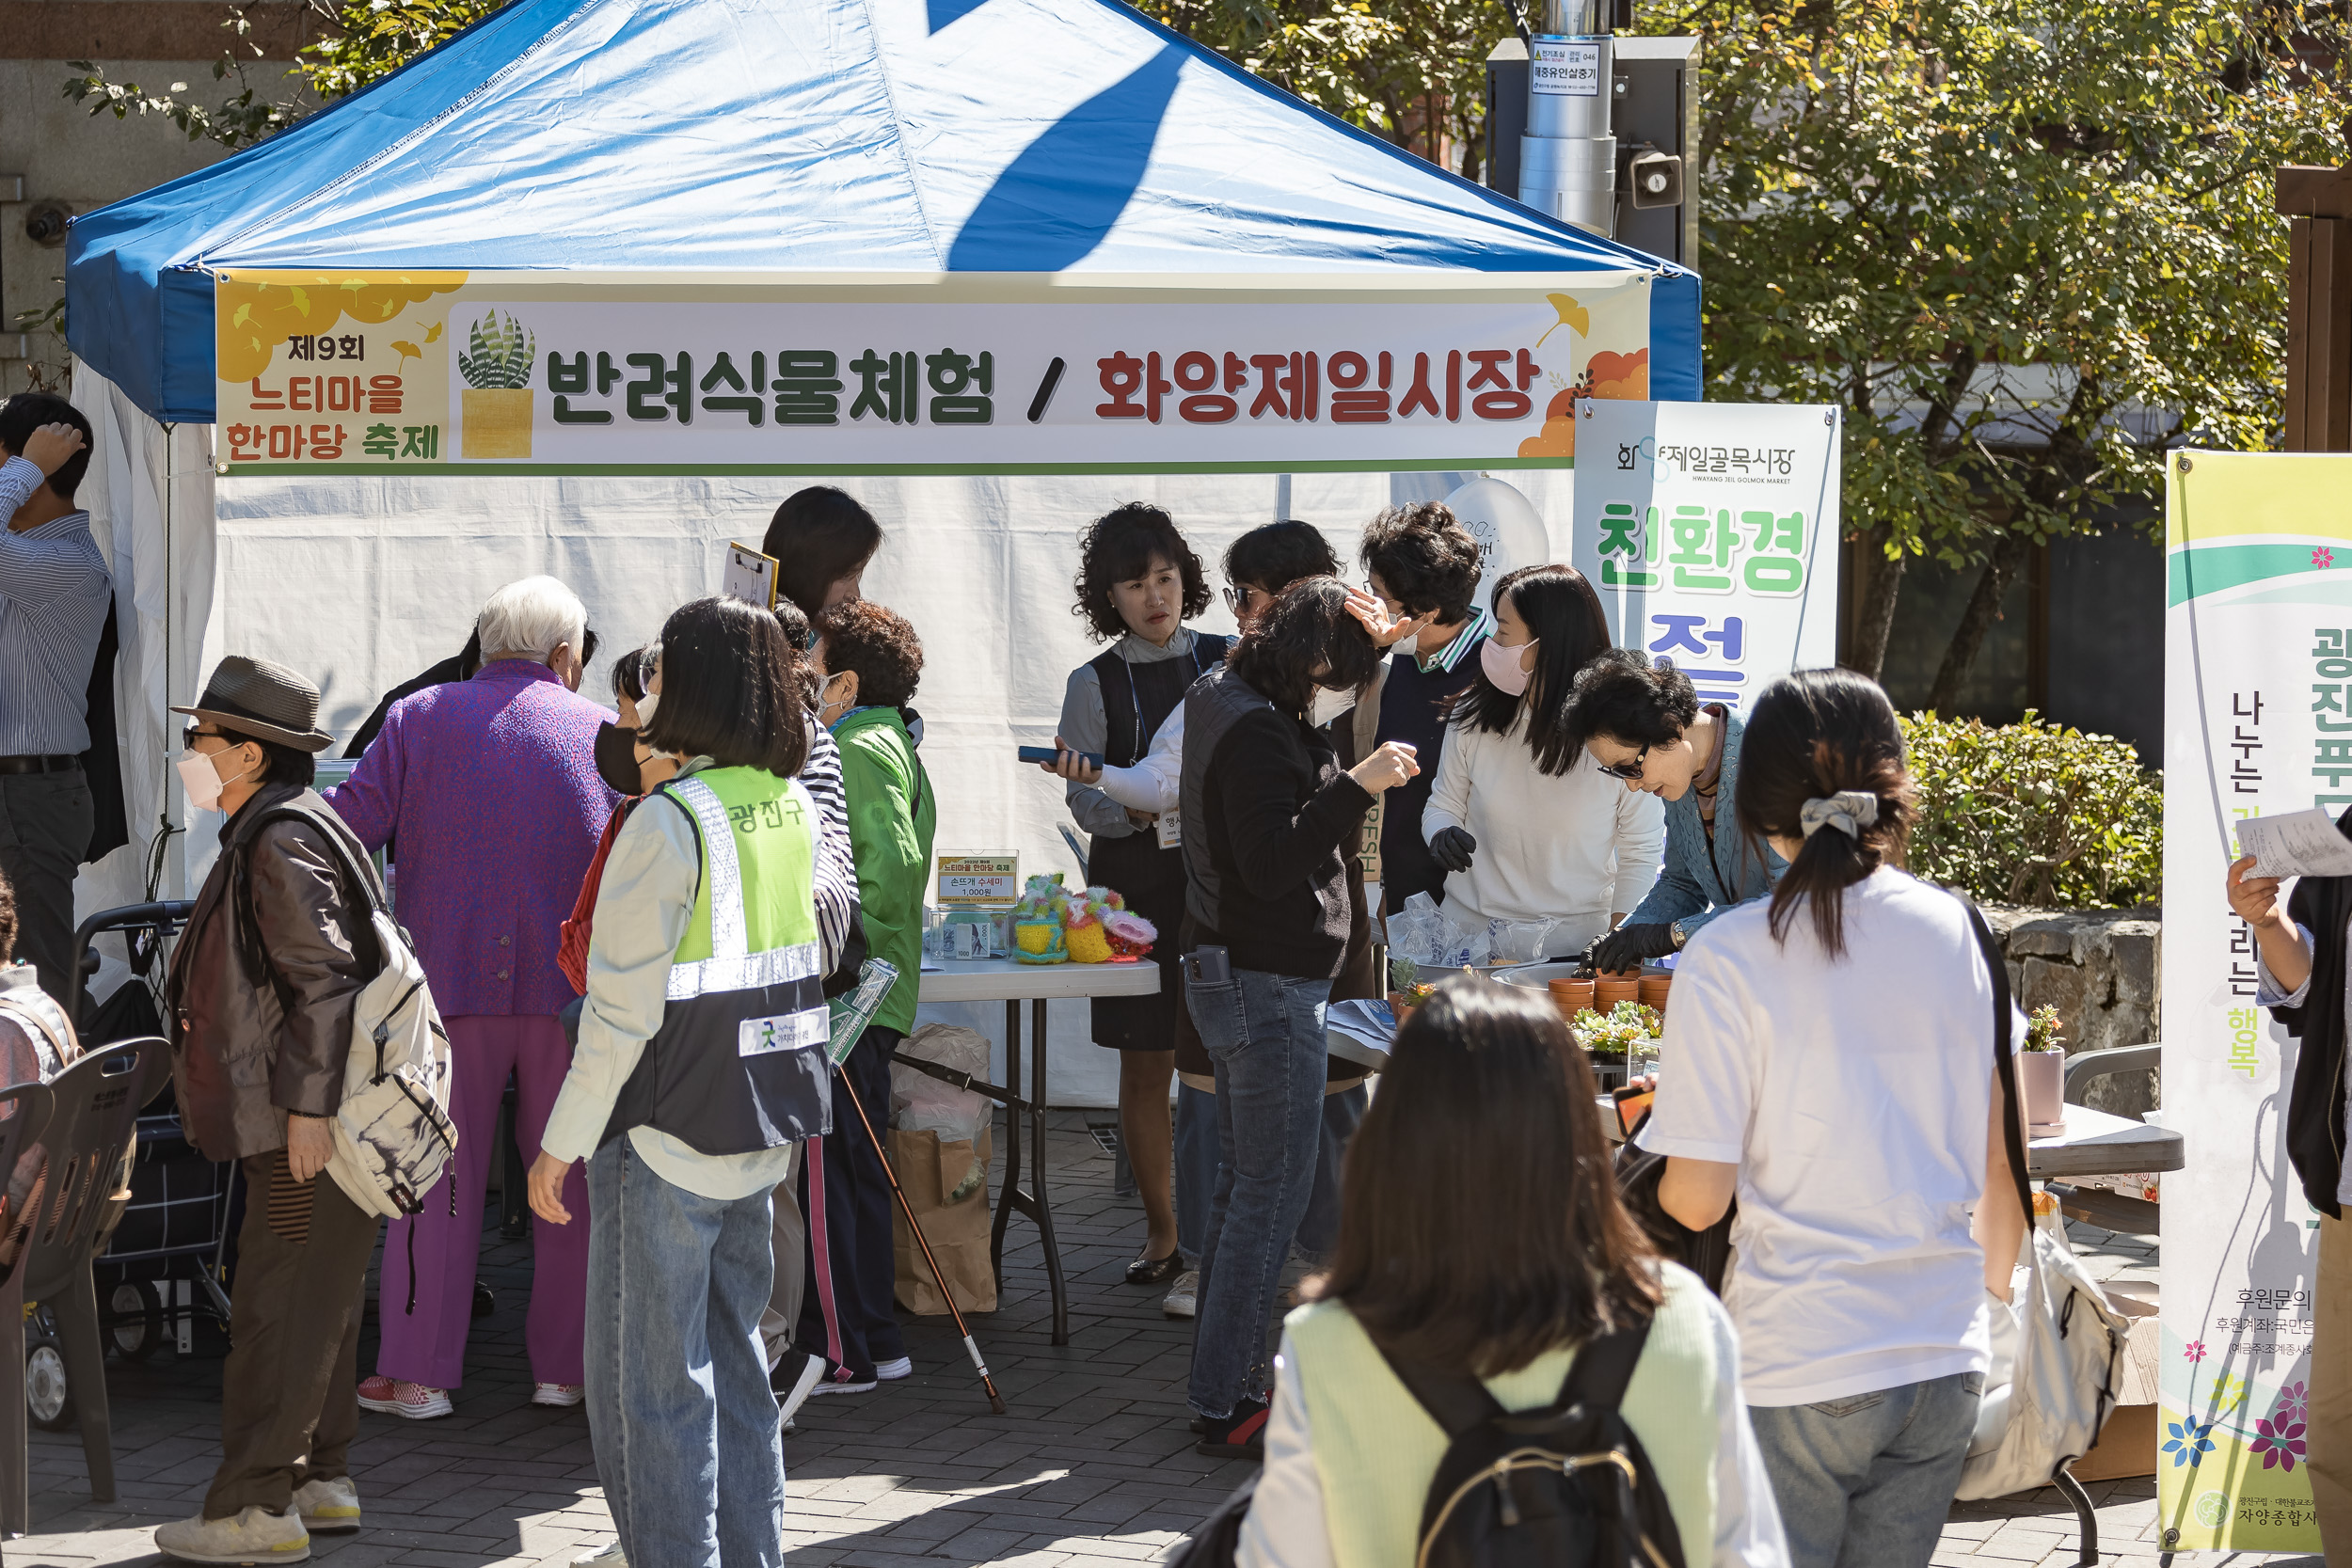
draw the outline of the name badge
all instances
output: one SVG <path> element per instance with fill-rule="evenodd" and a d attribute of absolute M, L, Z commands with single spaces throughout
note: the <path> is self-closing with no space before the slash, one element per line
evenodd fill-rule
<path fill-rule="evenodd" d="M 1182 841 L 1181 812 L 1172 808 L 1159 814 L 1155 820 L 1158 846 L 1163 849 L 1178 847 Z"/>
<path fill-rule="evenodd" d="M 828 1017 L 822 1008 L 806 1012 L 751 1019 L 739 1022 L 739 1057 L 751 1057 L 781 1051 L 805 1049 L 825 1043 L 829 1034 Z"/>

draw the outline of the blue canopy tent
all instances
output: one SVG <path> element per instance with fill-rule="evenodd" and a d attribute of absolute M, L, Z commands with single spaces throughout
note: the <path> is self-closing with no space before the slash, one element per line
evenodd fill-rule
<path fill-rule="evenodd" d="M 76 220 L 69 241 L 68 319 L 73 351 L 156 420 L 201 423 L 213 418 L 213 268 L 606 269 L 723 272 L 1109 272 L 1134 274 L 1433 269 L 1492 273 L 1654 268 L 1650 393 L 1664 400 L 1700 396 L 1698 277 L 1545 217 L 1319 112 L 1114 0 L 520 0 L 387 79 L 237 157 Z"/>
<path fill-rule="evenodd" d="M 737 477 L 244 475 L 215 483 L 215 280 L 227 269 L 468 270 L 784 280 L 817 274 L 929 278 L 971 274 L 1164 277 L 1356 274 L 1367 278 L 1637 273 L 1647 277 L 1647 396 L 1701 396 L 1697 276 L 1544 217 L 1314 110 L 1113 0 L 518 0 L 388 79 L 222 164 L 75 220 L 69 242 L 68 318 L 80 401 L 99 425 L 102 459 L 87 490 L 116 566 L 125 629 L 121 701 L 132 820 L 180 820 L 167 713 L 226 651 L 275 657 L 321 681 L 326 726 L 347 733 L 389 686 L 456 649 L 487 591 L 528 572 L 553 572 L 580 591 L 608 648 L 649 640 L 669 607 L 717 586 L 717 541 L 755 540 L 791 483 Z M 1475 472 L 1171 474 L 849 480 L 891 535 L 865 590 L 908 615 L 935 646 L 922 693 L 932 776 L 958 785 L 942 803 L 941 850 L 1021 850 L 1030 868 L 1062 866 L 1060 793 L 1011 767 L 1012 743 L 1051 739 L 1066 672 L 1090 655 L 1068 602 L 1075 536 L 1090 516 L 1138 495 L 1168 508 L 1209 564 L 1244 528 L 1290 515 L 1325 527 L 1343 560 L 1372 510 L 1453 492 Z M 1566 472 L 1533 468 L 1512 475 L 1551 522 L 1553 557 L 1566 560 Z M 136 845 L 83 883 L 92 905 L 137 900 Z M 201 876 L 212 835 L 193 833 L 166 890 Z"/>

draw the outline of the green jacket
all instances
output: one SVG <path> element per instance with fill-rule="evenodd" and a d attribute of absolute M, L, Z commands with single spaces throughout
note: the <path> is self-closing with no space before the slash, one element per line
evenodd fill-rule
<path fill-rule="evenodd" d="M 900 975 L 872 1021 L 873 1025 L 911 1033 L 919 991 L 924 903 L 937 817 L 935 794 L 898 709 L 873 706 L 842 718 L 834 733 L 841 753 L 850 831 L 860 893 L 863 929 L 870 955 L 897 965 Z"/>

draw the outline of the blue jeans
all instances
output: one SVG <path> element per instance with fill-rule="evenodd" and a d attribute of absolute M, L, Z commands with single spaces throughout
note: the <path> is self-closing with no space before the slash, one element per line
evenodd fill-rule
<path fill-rule="evenodd" d="M 1236 969 L 1225 985 L 1187 984 L 1187 1005 L 1216 1071 L 1220 1167 L 1204 1249 L 1188 1399 L 1195 1414 L 1221 1421 L 1263 1382 L 1254 1378 L 1266 1357 L 1266 1336 L 1289 1244 L 1308 1209 L 1317 1160 L 1326 1072 L 1325 1007 L 1331 983 Z"/>
<path fill-rule="evenodd" d="M 772 1286 L 770 1191 L 730 1201 L 706 1197 L 673 1184 L 645 1165 L 624 1135 L 606 1142 L 588 1164 L 591 1224 L 585 1344 L 586 1408 L 607 1503 L 628 1561 L 665 1568 L 778 1568 L 785 1480 L 777 1402 L 769 1386 L 757 1324 Z"/>
<path fill-rule="evenodd" d="M 1343 1167 L 1346 1148 L 1369 1104 L 1368 1085 L 1359 1083 L 1353 1088 L 1325 1095 L 1320 1122 L 1317 1161 L 1308 1210 L 1296 1230 L 1296 1247 L 1317 1268 L 1327 1263 L 1337 1243 L 1342 1214 Z"/>
<path fill-rule="evenodd" d="M 1971 1371 L 1802 1406 L 1748 1408 L 1764 1466 L 1771 1479 L 1787 1533 L 1792 1568 L 1928 1568 L 1959 1483 L 1978 1417 L 1983 1376 Z"/>
<path fill-rule="evenodd" d="M 1179 1082 L 1174 1117 L 1174 1179 L 1179 1250 L 1196 1264 L 1204 1252 L 1219 1166 L 1219 1137 L 1215 1093 Z"/>

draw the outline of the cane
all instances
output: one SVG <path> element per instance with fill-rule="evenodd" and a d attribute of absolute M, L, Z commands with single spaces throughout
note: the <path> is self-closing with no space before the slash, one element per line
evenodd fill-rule
<path fill-rule="evenodd" d="M 995 1387 L 979 1351 L 953 1298 L 953 1294 L 929 1245 L 921 1227 L 897 1178 L 874 1127 L 846 1073 L 841 1074 L 840 1084 L 859 1116 L 883 1168 L 893 1193 L 952 1316 L 957 1330 L 971 1359 L 980 1376 L 993 1413 L 1008 1415 L 1007 1405 Z"/>
<path fill-rule="evenodd" d="M 1008 1415 L 1007 1407 L 993 1380 L 893 1168 L 879 1134 L 844 1070 L 847 1058 L 897 976 L 897 968 L 882 958 L 868 958 L 861 969 L 859 984 L 850 997 L 833 999 L 828 1004 L 831 1038 L 827 1052 L 840 1076 L 840 1084 L 859 1116 L 900 1208 L 948 1308 L 970 1358 L 979 1373 L 994 1414 Z"/>

